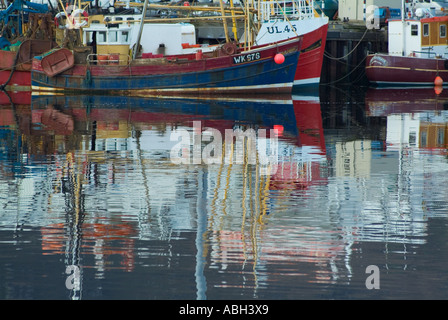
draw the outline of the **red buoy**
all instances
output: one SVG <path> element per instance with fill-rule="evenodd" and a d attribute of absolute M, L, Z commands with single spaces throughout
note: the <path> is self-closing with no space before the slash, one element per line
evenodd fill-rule
<path fill-rule="evenodd" d="M 437 76 L 434 81 L 434 85 L 437 86 L 442 86 L 443 84 L 443 79 L 439 76 Z"/>
<path fill-rule="evenodd" d="M 283 135 L 284 127 L 283 125 L 274 125 L 273 127 L 277 135 L 280 137 Z"/>
<path fill-rule="evenodd" d="M 285 58 L 283 54 L 279 53 L 275 55 L 274 58 L 275 63 L 280 64 L 282 64 L 285 60 Z"/>

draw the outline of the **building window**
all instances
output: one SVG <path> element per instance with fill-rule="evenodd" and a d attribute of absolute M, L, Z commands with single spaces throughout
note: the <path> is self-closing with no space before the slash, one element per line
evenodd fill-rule
<path fill-rule="evenodd" d="M 423 36 L 425 37 L 429 36 L 429 25 L 430 24 L 426 23 L 424 24 L 423 25 Z"/>
<path fill-rule="evenodd" d="M 418 36 L 418 25 L 414 24 L 412 25 L 411 26 L 411 35 L 414 36 Z"/>
<path fill-rule="evenodd" d="M 445 38 L 446 36 L 446 25 L 440 25 L 440 36 L 441 38 Z"/>

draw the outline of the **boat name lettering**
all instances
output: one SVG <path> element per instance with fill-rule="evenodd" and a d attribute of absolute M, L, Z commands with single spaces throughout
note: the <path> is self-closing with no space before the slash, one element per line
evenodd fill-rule
<path fill-rule="evenodd" d="M 280 26 L 270 26 L 266 27 L 268 33 L 270 34 L 281 33 L 285 33 L 296 32 L 297 30 L 297 29 L 296 25 L 292 24 L 291 25 L 287 25 L 281 30 L 282 29 L 278 27 Z"/>
<path fill-rule="evenodd" d="M 261 58 L 260 52 L 254 52 L 256 53 L 251 53 L 234 57 L 233 58 L 234 63 L 236 64 L 258 60 Z"/>

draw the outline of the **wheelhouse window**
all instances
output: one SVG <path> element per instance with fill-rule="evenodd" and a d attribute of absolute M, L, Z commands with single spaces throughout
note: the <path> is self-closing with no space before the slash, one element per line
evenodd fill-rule
<path fill-rule="evenodd" d="M 437 146 L 444 146 L 445 142 L 445 128 L 438 128 L 437 133 Z"/>
<path fill-rule="evenodd" d="M 102 42 L 106 42 L 106 33 L 105 31 L 101 31 L 97 33 L 97 42 L 102 43 Z"/>
<path fill-rule="evenodd" d="M 109 34 L 109 42 L 116 42 L 118 41 L 117 36 L 117 32 L 113 31 L 115 32 L 110 31 Z"/>
<path fill-rule="evenodd" d="M 121 38 L 123 43 L 127 43 L 129 38 L 129 32 L 127 31 L 122 31 L 121 36 L 122 34 Z"/>
<path fill-rule="evenodd" d="M 430 24 L 427 23 L 423 24 L 423 35 L 424 37 L 428 37 L 429 35 L 429 25 Z"/>
<path fill-rule="evenodd" d="M 427 132 L 426 130 L 421 132 L 420 141 L 420 147 L 426 147 L 427 145 Z"/>
<path fill-rule="evenodd" d="M 444 25 L 440 25 L 440 36 L 441 38 L 445 38 L 446 36 L 446 27 L 448 26 Z"/>
<path fill-rule="evenodd" d="M 418 36 L 418 25 L 414 24 L 412 25 L 411 26 L 411 35 L 414 36 Z"/>
<path fill-rule="evenodd" d="M 92 40 L 92 32 L 86 32 L 85 35 L 86 43 L 90 43 Z"/>

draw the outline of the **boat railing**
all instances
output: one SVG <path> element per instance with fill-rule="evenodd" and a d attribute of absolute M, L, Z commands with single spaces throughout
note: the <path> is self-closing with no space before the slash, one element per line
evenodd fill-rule
<path fill-rule="evenodd" d="M 434 49 L 431 47 L 429 48 L 427 48 L 426 51 L 422 51 L 414 50 L 412 51 L 411 56 L 423 57 L 426 56 L 428 58 L 433 58 L 437 56 L 437 52 L 432 51 L 430 51 Z"/>
<path fill-rule="evenodd" d="M 255 6 L 259 6 L 260 17 L 258 18 L 262 21 L 268 21 L 274 19 L 282 18 L 286 20 L 289 19 L 300 19 L 298 20 L 312 19 L 315 15 L 314 5 L 314 1 L 300 0 L 263 0 L 259 2 L 256 2 Z"/>
<path fill-rule="evenodd" d="M 87 64 L 89 65 L 93 64 L 100 65 L 129 65 L 129 64 L 131 60 L 130 56 L 126 54 L 115 53 L 111 53 L 109 54 L 89 54 L 87 57 Z"/>

